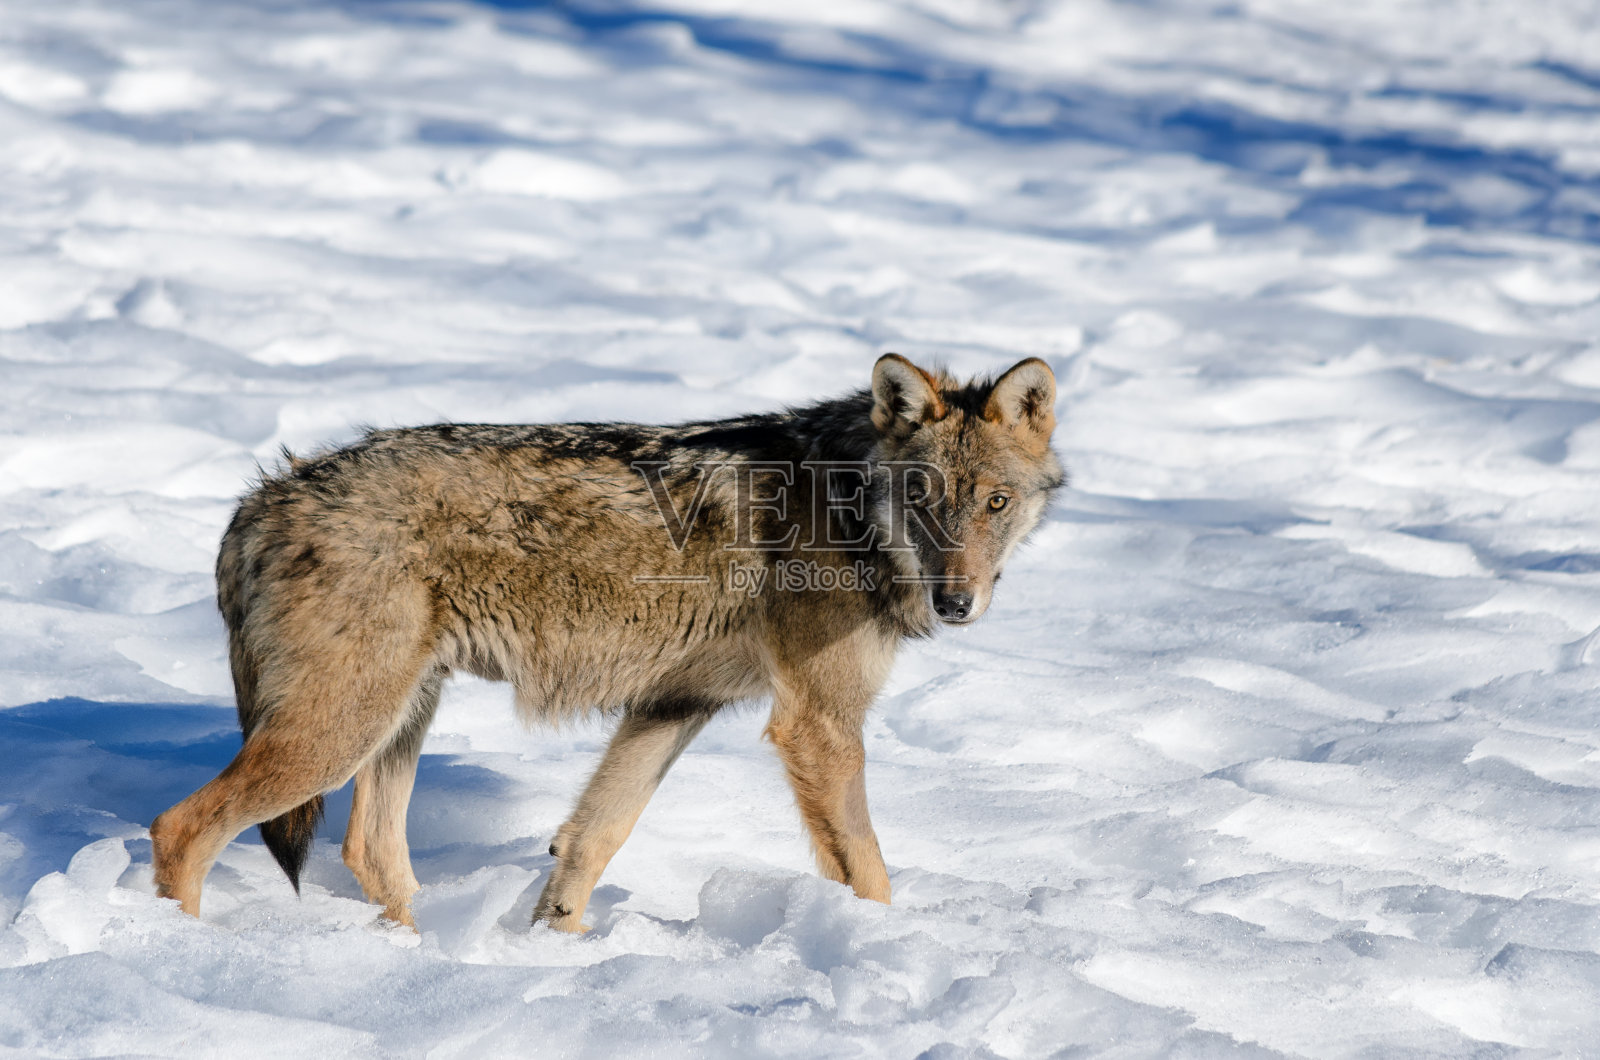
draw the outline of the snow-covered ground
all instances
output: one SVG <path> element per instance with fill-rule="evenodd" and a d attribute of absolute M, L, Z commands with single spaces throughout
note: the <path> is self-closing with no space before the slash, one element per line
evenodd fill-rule
<path fill-rule="evenodd" d="M 480 4 L 191 0 L 5 1 L 0 8 L 0 1055 L 558 1056 L 1581 1055 L 1600 1047 L 1600 250 L 1600 25 L 1588 0 L 1128 0 L 695 0 Z M 1062 381 L 1057 442 L 1075 480 L 979 625 L 907 649 L 867 730 L 871 798 L 897 901 L 885 909 L 818 878 L 758 712 L 719 718 L 672 773 L 604 878 L 584 938 L 527 928 L 551 839 L 605 737 L 599 724 L 557 733 L 520 729 L 503 685 L 455 682 L 429 740 L 411 813 L 421 940 L 380 930 L 336 852 L 349 796 L 335 797 L 300 900 L 250 833 L 212 871 L 200 922 L 152 896 L 146 824 L 225 763 L 238 743 L 209 568 L 233 499 L 277 448 L 351 439 L 360 423 L 704 418 L 861 386 L 885 349 L 978 373 L 1042 355 Z"/>

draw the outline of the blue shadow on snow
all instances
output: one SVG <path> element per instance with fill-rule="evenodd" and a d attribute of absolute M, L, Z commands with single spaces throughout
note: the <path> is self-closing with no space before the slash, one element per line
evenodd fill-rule
<path fill-rule="evenodd" d="M 1318 229 L 1341 229 L 1369 213 L 1416 216 L 1437 227 L 1502 228 L 1589 241 L 1600 237 L 1600 178 L 1563 169 L 1554 155 L 1516 148 L 1489 148 L 1461 141 L 1451 130 L 1357 128 L 1272 117 L 1233 104 L 1164 94 L 1122 95 L 1085 83 L 1013 84 L 991 68 L 926 52 L 884 35 L 832 29 L 840 45 L 835 55 L 819 55 L 811 38 L 803 51 L 788 46 L 785 24 L 749 17 L 701 15 L 645 5 L 554 2 L 550 0 L 479 0 L 475 6 L 501 11 L 503 30 L 542 35 L 559 26 L 562 36 L 607 54 L 617 68 L 683 62 L 668 43 L 644 30 L 665 25 L 682 28 L 698 48 L 747 60 L 763 90 L 841 95 L 873 108 L 903 113 L 919 121 L 948 123 L 985 137 L 1018 142 L 1085 141 L 1137 152 L 1186 154 L 1215 163 L 1300 199 L 1288 218 Z M 1372 94 L 1430 100 L 1462 109 L 1507 113 L 1545 111 L 1600 119 L 1600 106 L 1533 102 L 1512 96 L 1389 85 Z M 1318 158 L 1336 169 L 1365 175 L 1381 165 L 1403 175 L 1377 183 L 1355 177 L 1308 187 L 1297 179 Z M 440 142 L 499 142 L 493 129 L 434 122 L 419 133 Z M 1531 70 L 1600 92 L 1600 73 L 1543 60 L 1525 64 Z M 346 11 L 415 23 L 408 5 L 382 0 L 345 0 Z M 1331 90 L 1256 77 L 1255 81 L 1304 94 L 1328 94 Z M 1321 35 L 1298 27 L 1273 25 L 1278 32 L 1316 43 Z M 1203 70 L 1204 65 L 1184 57 L 1166 66 Z M 837 154 L 842 145 L 826 140 L 816 149 Z"/>
<path fill-rule="evenodd" d="M 21 852 L 10 861 L 0 861 L 0 895 L 21 897 L 38 877 L 65 869 L 75 853 L 87 844 L 105 837 L 133 838 L 157 815 L 215 777 L 234 756 L 243 742 L 232 706 L 158 703 L 111 703 L 64 697 L 0 711 L 0 831 L 20 840 Z M 423 754 L 419 767 L 414 806 L 446 795 L 502 798 L 510 784 L 505 776 L 446 754 Z M 341 840 L 350 806 L 350 786 L 328 795 L 327 818 L 320 835 L 335 841 Z M 253 827 L 238 838 L 245 843 L 260 842 Z M 432 827 L 434 832 L 450 830 L 446 823 Z"/>

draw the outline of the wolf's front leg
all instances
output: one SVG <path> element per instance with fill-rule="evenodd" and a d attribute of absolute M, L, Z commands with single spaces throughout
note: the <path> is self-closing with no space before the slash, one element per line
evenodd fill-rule
<path fill-rule="evenodd" d="M 886 903 L 891 900 L 888 875 L 868 812 L 864 772 L 863 721 L 886 668 L 888 655 L 870 642 L 841 653 L 839 643 L 781 674 L 767 733 L 785 764 L 802 817 L 809 830 L 820 871 L 829 878 L 850 886 L 858 896 Z"/>
<path fill-rule="evenodd" d="M 710 719 L 711 710 L 657 717 L 642 712 L 625 715 L 569 820 L 561 826 L 549 850 L 557 862 L 532 915 L 557 930 L 576 932 L 587 930 L 581 922 L 592 891 L 606 865 L 630 833 L 648 801 L 675 760 Z"/>

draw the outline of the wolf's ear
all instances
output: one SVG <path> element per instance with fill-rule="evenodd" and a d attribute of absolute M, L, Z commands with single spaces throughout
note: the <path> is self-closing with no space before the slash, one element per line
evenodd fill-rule
<path fill-rule="evenodd" d="M 888 433 L 895 429 L 908 430 L 915 424 L 937 421 L 945 416 L 946 410 L 932 376 L 899 354 L 884 354 L 875 364 L 872 380 L 873 406 L 870 419 L 880 433 Z"/>
<path fill-rule="evenodd" d="M 1054 374 L 1047 363 L 1037 358 L 1028 358 L 1015 365 L 995 382 L 984 411 L 984 419 L 1012 430 L 1022 440 L 1042 445 L 1047 443 L 1055 425 L 1054 406 L 1056 391 Z"/>

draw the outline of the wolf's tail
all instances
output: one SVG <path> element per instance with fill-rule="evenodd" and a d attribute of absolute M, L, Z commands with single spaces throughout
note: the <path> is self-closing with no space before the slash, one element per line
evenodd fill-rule
<path fill-rule="evenodd" d="M 324 813 L 324 797 L 319 794 L 307 802 L 280 816 L 261 823 L 258 827 L 264 843 L 285 873 L 298 895 L 300 875 L 307 858 L 318 824 Z"/>
<path fill-rule="evenodd" d="M 250 528 L 256 512 L 248 511 L 258 499 L 252 495 L 243 502 L 223 538 L 217 562 L 218 604 L 228 628 L 230 665 L 234 681 L 239 722 L 246 741 L 271 712 L 271 704 L 263 701 L 260 691 L 260 671 L 257 651 L 251 645 L 251 629 L 264 620 L 254 575 L 260 566 L 248 556 L 260 545 Z M 299 894 L 299 879 L 324 810 L 324 797 L 320 794 L 283 815 L 258 824 L 264 843 Z"/>

